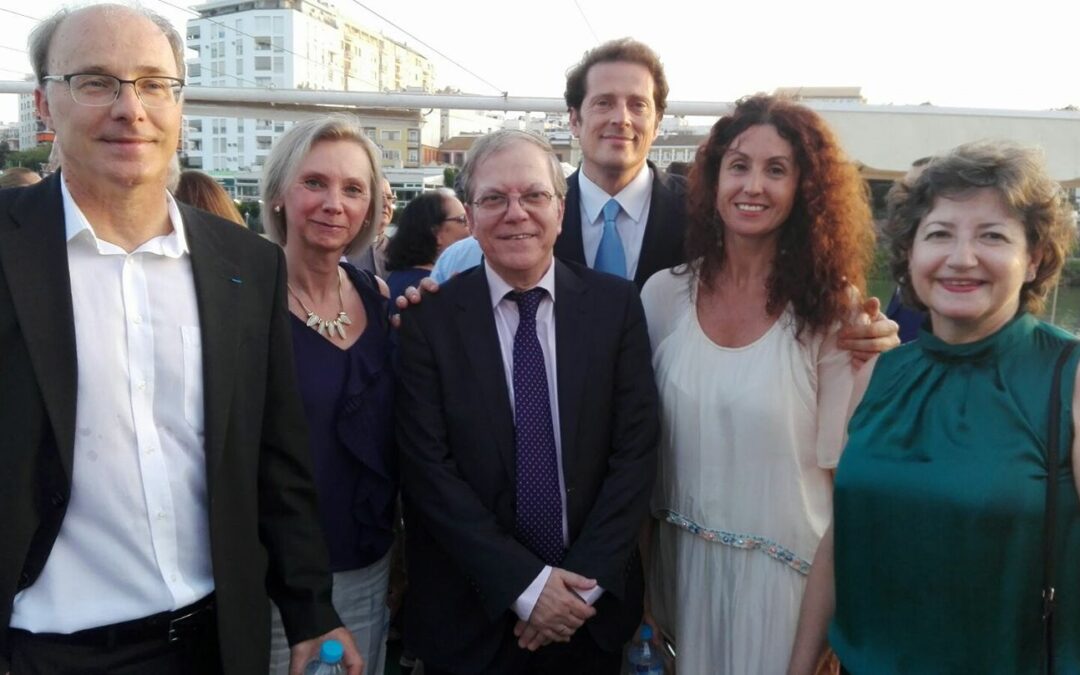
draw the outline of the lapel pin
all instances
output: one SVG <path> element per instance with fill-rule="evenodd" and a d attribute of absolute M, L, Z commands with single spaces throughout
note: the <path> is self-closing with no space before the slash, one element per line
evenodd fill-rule
<path fill-rule="evenodd" d="M 238 277 L 233 277 L 229 280 L 233 283 L 238 284 L 243 284 L 242 280 Z"/>

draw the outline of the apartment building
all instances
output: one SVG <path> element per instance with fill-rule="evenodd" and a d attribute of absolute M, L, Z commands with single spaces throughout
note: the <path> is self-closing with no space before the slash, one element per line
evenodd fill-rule
<path fill-rule="evenodd" d="M 218 0 L 193 7 L 200 15 L 188 21 L 186 43 L 198 56 L 188 61 L 188 84 L 193 86 L 362 91 L 434 90 L 434 64 L 414 49 L 369 30 L 327 0 Z M 183 156 L 188 165 L 210 171 L 259 171 L 275 140 L 292 124 L 289 120 L 188 116 L 185 130 Z M 421 160 L 419 115 L 409 114 L 388 116 L 369 134 L 383 150 L 384 158 L 391 166 L 418 166 Z"/>

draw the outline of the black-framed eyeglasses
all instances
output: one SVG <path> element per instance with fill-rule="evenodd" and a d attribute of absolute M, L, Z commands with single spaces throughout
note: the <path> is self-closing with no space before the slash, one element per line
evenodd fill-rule
<path fill-rule="evenodd" d="M 464 215 L 460 215 L 458 216 L 448 217 L 443 219 L 443 222 L 455 222 L 461 225 L 467 225 L 467 217 Z"/>
<path fill-rule="evenodd" d="M 76 103 L 87 106 L 98 107 L 111 105 L 117 100 L 122 84 L 131 84 L 143 106 L 154 108 L 169 107 L 178 104 L 185 82 L 177 78 L 162 76 L 145 76 L 130 80 L 124 80 L 110 75 L 98 73 L 75 73 L 64 75 L 47 75 L 42 77 L 42 81 L 64 82 L 68 84 L 70 94 Z"/>
<path fill-rule="evenodd" d="M 516 197 L 499 193 L 491 193 L 480 197 L 472 202 L 478 209 L 487 214 L 501 214 L 506 212 L 512 199 L 515 199 L 522 208 L 528 211 L 540 210 L 549 206 L 555 197 L 553 193 L 546 191 L 530 191 L 516 195 Z"/>

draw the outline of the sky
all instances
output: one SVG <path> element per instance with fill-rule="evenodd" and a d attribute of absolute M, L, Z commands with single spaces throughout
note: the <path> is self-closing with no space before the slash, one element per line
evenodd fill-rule
<path fill-rule="evenodd" d="M 661 55 L 670 85 L 669 101 L 732 101 L 743 95 L 784 86 L 860 86 L 868 103 L 1035 110 L 1080 106 L 1077 41 L 1080 30 L 1080 3 L 1073 0 L 1029 0 L 995 3 L 966 0 L 907 0 L 887 3 L 876 0 L 718 0 L 696 1 L 534 0 L 528 3 L 502 0 L 337 0 L 338 6 L 366 24 L 425 53 L 435 61 L 438 84 L 481 95 L 561 97 L 566 69 L 578 61 L 585 50 L 607 39 L 630 36 L 646 42 Z M 0 80 L 20 80 L 31 71 L 25 48 L 27 35 L 35 22 L 67 3 L 60 0 L 0 0 Z M 144 5 L 170 18 L 183 33 L 192 0 L 143 0 Z M 16 96 L 0 94 L 0 122 L 17 120 Z"/>

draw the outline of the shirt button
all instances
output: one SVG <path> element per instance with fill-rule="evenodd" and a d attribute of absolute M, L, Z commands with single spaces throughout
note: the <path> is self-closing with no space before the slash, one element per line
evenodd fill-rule
<path fill-rule="evenodd" d="M 146 388 L 146 382 L 144 380 L 137 382 L 137 389 L 140 391 L 144 391 Z"/>
<path fill-rule="evenodd" d="M 156 518 L 160 521 L 162 521 L 166 519 L 166 514 L 163 512 L 158 512 Z"/>
<path fill-rule="evenodd" d="M 135 315 L 132 320 L 134 324 L 138 325 L 142 323 L 142 319 L 140 315 Z"/>
<path fill-rule="evenodd" d="M 147 455 L 151 455 L 155 452 L 155 448 L 153 447 L 148 447 L 145 452 Z"/>

